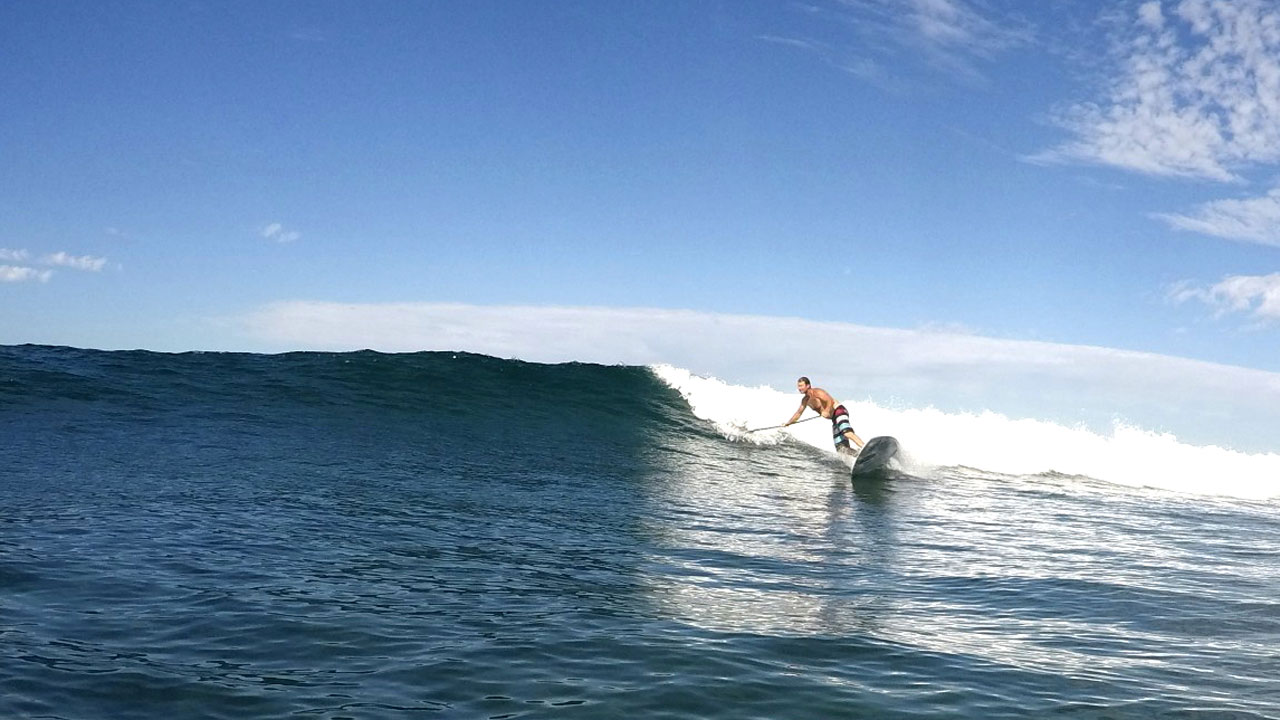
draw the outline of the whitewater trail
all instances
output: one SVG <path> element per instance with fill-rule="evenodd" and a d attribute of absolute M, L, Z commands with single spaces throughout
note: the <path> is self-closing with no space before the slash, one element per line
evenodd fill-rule
<path fill-rule="evenodd" d="M 941 468 L 965 467 L 998 474 L 1018 477 L 1054 474 L 1085 477 L 1119 485 L 1258 500 L 1280 497 L 1280 454 L 1251 454 L 1215 446 L 1197 446 L 1180 442 L 1175 435 L 1143 429 L 1115 420 L 1109 433 L 1100 433 L 1084 427 L 1070 427 L 1044 420 L 1008 417 L 994 412 L 944 412 L 935 408 L 889 408 L 871 401 L 841 398 L 836 388 L 828 388 L 849 409 L 856 433 L 865 440 L 878 435 L 893 435 L 902 443 L 906 471 L 928 477 Z M 728 440 L 766 445 L 795 440 L 838 457 L 831 442 L 829 422 L 817 421 L 753 433 L 746 430 L 784 423 L 799 406 L 799 395 L 763 386 L 740 386 L 668 365 L 651 366 L 657 378 L 683 395 L 694 415 L 713 424 Z"/>

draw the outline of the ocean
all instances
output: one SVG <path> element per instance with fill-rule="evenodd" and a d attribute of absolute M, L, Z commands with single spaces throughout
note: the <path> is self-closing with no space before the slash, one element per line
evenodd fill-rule
<path fill-rule="evenodd" d="M 530 363 L 463 353 L 168 354 L 11 345 L 0 350 L 0 717 L 7 718 L 840 718 L 1279 718 L 1280 698 L 1280 456 L 1183 445 L 1175 438 L 1119 424 L 1109 435 L 1037 420 L 881 406 L 869 399 L 845 398 L 861 438 L 893 434 L 904 448 L 899 475 L 854 485 L 823 421 L 751 433 L 786 420 L 798 405 L 798 394 L 728 383 L 677 368 Z M 786 368 L 777 384 L 788 389 L 801 369 Z"/>

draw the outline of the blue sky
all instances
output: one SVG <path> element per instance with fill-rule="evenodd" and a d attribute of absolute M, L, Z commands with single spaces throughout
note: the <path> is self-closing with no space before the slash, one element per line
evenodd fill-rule
<path fill-rule="evenodd" d="M 1269 403 L 1280 359 L 1280 6 L 1259 0 L 1094 3 L 979 0 L 848 0 L 828 2 L 9 2 L 0 10 L 0 344 L 32 342 L 108 348 L 273 350 L 373 345 L 363 330 L 393 307 L 644 308 L 778 319 L 778 342 L 821 345 L 822 339 L 785 335 L 786 318 L 919 332 L 945 343 L 1032 341 L 1066 349 L 1081 346 L 1252 369 Z M 404 331 L 426 349 L 485 349 L 485 326 L 446 336 L 422 334 L 422 314 L 408 313 Z M 262 318 L 297 303 L 331 313 L 306 337 Z M 560 339 L 550 330 L 511 353 L 532 356 Z M 620 362 L 662 357 L 618 350 Z"/>

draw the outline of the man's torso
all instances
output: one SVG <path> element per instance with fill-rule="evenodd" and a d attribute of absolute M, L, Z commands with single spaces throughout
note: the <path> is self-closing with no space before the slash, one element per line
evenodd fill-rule
<path fill-rule="evenodd" d="M 818 388 L 811 388 L 806 400 L 807 405 L 825 418 L 830 419 L 836 404 L 833 398 L 825 391 Z"/>

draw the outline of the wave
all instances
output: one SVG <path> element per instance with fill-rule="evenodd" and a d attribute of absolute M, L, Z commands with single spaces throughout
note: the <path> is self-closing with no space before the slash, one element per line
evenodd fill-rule
<path fill-rule="evenodd" d="M 42 346 L 0 346 L 0 409 L 54 434 L 89 418 L 116 428 L 161 423 L 184 430 L 204 420 L 226 432 L 287 432 L 290 427 L 386 428 L 417 427 L 451 443 L 492 435 L 498 413 L 505 414 L 499 432 L 529 432 L 567 446 L 594 447 L 611 443 L 653 448 L 680 441 L 769 445 L 792 441 L 809 445 L 837 461 L 826 422 L 807 422 L 782 430 L 746 431 L 783 423 L 798 407 L 798 395 L 765 387 L 739 386 L 668 365 L 645 367 L 567 363 L 550 365 L 458 352 L 387 354 L 372 352 L 279 354 L 113 352 Z M 908 472 L 928 478 L 963 468 L 1010 477 L 1067 475 L 1121 485 L 1248 499 L 1280 498 L 1280 454 L 1249 454 L 1213 446 L 1192 446 L 1171 435 L 1116 422 L 1108 433 L 991 413 L 949 413 L 933 408 L 894 407 L 844 399 L 862 439 L 891 434 L 901 441 Z"/>
<path fill-rule="evenodd" d="M 994 412 L 950 413 L 933 408 L 891 408 L 869 401 L 842 401 L 850 411 L 856 432 L 865 440 L 878 435 L 893 435 L 901 441 L 908 472 L 928 477 L 943 469 L 961 467 L 1012 477 L 1067 475 L 1118 485 L 1257 500 L 1280 497 L 1280 454 L 1251 454 L 1213 446 L 1196 446 L 1179 441 L 1176 436 L 1115 422 L 1109 434 L 1035 419 L 1012 418 Z M 667 365 L 651 366 L 656 376 L 683 396 L 695 416 L 712 423 L 725 438 L 739 442 L 774 444 L 789 440 L 803 443 L 835 456 L 828 424 L 822 421 L 802 423 L 787 428 L 750 432 L 753 428 L 774 426 L 786 421 L 800 404 L 798 395 L 769 388 L 739 386 Z"/>
<path fill-rule="evenodd" d="M 306 427 L 328 427 L 336 435 L 364 432 L 375 427 L 391 433 L 409 427 L 425 430 L 433 443 L 488 442 L 519 445 L 525 433 L 589 447 L 618 440 L 643 444 L 646 433 L 692 432 L 715 438 L 689 414 L 678 396 L 643 367 L 568 363 L 549 365 L 461 352 L 379 353 L 375 352 L 255 354 L 247 353 L 161 353 L 146 351 L 105 351 L 43 346 L 0 346 L 0 419 L 9 411 L 30 426 L 39 418 L 49 432 L 87 425 L 123 433 L 144 425 L 210 432 L 299 433 Z"/>

